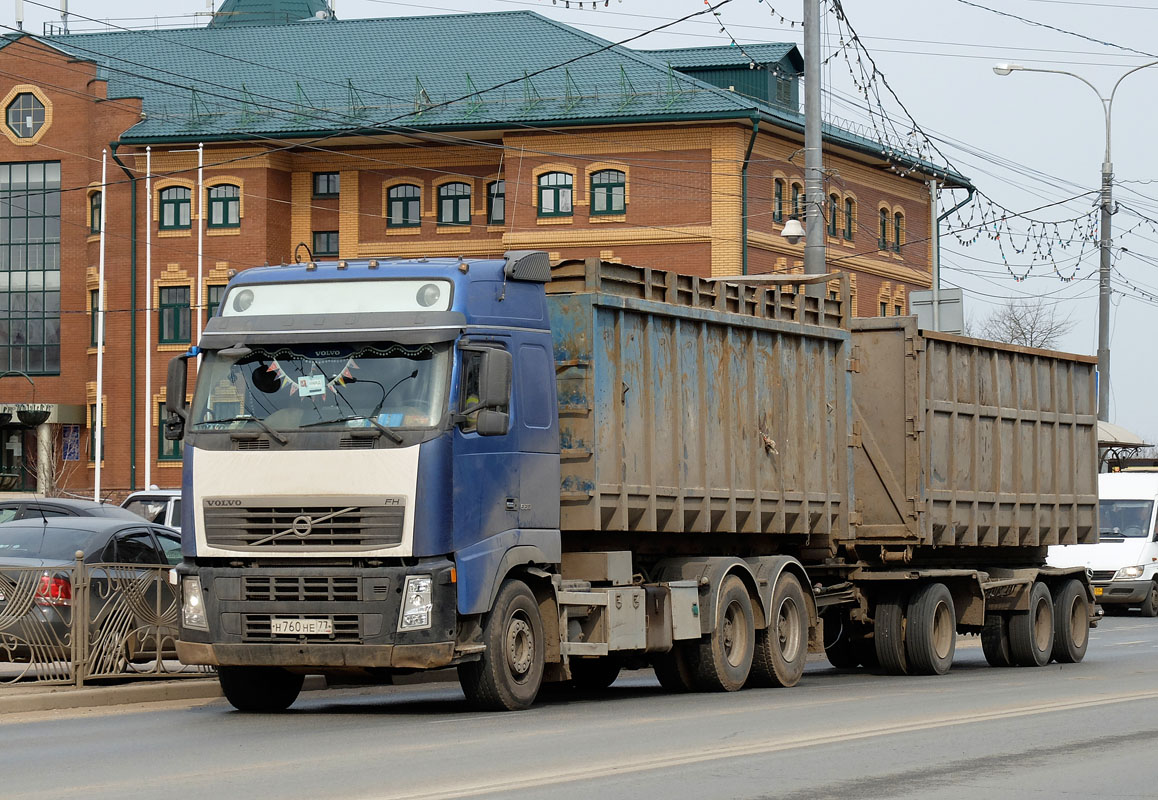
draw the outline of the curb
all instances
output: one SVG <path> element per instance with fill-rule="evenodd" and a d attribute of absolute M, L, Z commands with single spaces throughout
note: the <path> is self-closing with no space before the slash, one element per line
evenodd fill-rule
<path fill-rule="evenodd" d="M 0 695 L 0 713 L 13 713 L 160 702 L 216 698 L 221 696 L 220 686 L 216 678 L 192 678 L 123 685 L 83 687 L 64 686 L 16 688 Z"/>

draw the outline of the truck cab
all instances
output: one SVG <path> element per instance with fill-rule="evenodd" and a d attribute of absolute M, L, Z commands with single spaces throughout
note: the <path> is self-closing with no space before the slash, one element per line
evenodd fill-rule
<path fill-rule="evenodd" d="M 1048 565 L 1060 567 L 1083 566 L 1090 570 L 1095 600 L 1111 613 L 1133 607 L 1139 608 L 1143 616 L 1158 617 L 1158 474 L 1158 470 L 1100 473 L 1098 482 L 1100 535 L 1098 544 L 1058 546 L 1049 548 Z"/>

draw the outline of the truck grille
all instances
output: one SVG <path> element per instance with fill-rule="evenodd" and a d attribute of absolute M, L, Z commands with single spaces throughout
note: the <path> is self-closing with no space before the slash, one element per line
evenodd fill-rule
<path fill-rule="evenodd" d="M 206 503 L 203 509 L 207 544 L 225 549 L 264 549 L 275 550 L 328 549 L 343 550 L 372 549 L 396 546 L 402 542 L 405 507 L 403 498 L 388 498 L 382 505 L 351 504 L 318 506 L 297 505 L 293 506 L 272 505 L 223 506 Z"/>
<path fill-rule="evenodd" d="M 361 628 L 359 614 L 311 614 L 293 615 L 308 619 L 331 619 L 333 627 L 333 635 L 311 636 L 272 635 L 271 630 L 271 614 L 242 614 L 244 641 L 281 642 L 289 642 L 306 641 L 322 643 L 349 642 L 361 642 Z"/>
<path fill-rule="evenodd" d="M 1091 570 L 1091 580 L 1098 582 L 1104 582 L 1111 581 L 1117 570 L 1109 569 L 1111 570 Z"/>
<path fill-rule="evenodd" d="M 354 576 L 344 577 L 246 576 L 242 578 L 243 600 L 250 601 L 330 601 L 336 602 L 360 600 L 360 579 Z"/>

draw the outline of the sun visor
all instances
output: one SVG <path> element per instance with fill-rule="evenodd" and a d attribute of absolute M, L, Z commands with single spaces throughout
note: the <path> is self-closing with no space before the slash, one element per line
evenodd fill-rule
<path fill-rule="evenodd" d="M 214 350 L 241 344 L 277 344 L 281 343 L 390 341 L 408 344 L 453 341 L 466 328 L 466 316 L 458 312 L 386 312 L 380 313 L 317 315 L 282 315 L 213 317 L 206 324 L 199 344 L 202 349 Z"/>

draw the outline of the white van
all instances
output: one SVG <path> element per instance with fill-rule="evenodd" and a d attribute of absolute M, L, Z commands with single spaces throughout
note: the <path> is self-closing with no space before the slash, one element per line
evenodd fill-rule
<path fill-rule="evenodd" d="M 1108 611 L 1139 607 L 1143 616 L 1150 617 L 1158 616 L 1158 523 L 1155 514 L 1158 503 L 1158 470 L 1099 474 L 1099 516 L 1100 540 L 1098 544 L 1049 547 L 1047 563 L 1052 566 L 1086 566 L 1091 572 L 1095 598 Z"/>
<path fill-rule="evenodd" d="M 131 493 L 120 506 L 152 522 L 168 526 L 177 530 L 181 529 L 181 489 L 159 489 L 153 485 L 150 489 Z"/>

